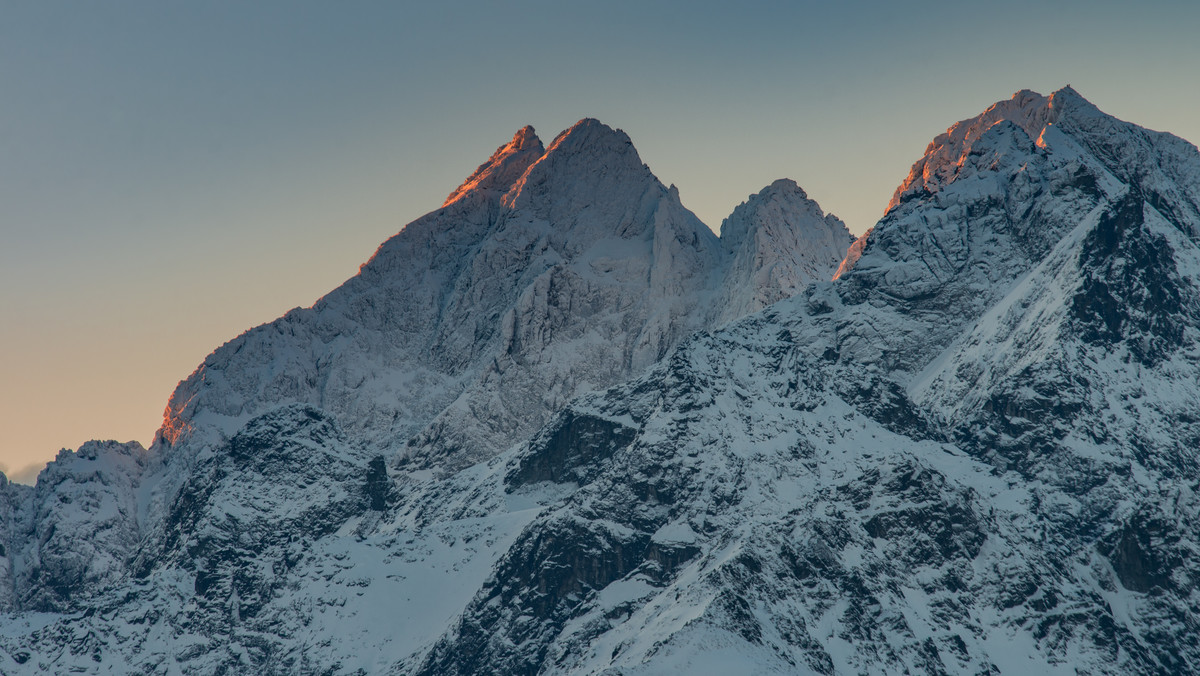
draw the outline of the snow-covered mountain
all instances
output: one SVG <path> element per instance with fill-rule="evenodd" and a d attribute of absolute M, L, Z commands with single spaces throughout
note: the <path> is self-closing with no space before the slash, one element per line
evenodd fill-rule
<path fill-rule="evenodd" d="M 559 418 L 558 428 L 605 429 L 577 440 L 542 437 L 513 462 L 508 489 L 518 496 L 550 481 L 569 490 L 526 528 L 461 619 L 428 656 L 420 673 L 474 673 L 489 664 L 509 673 L 726 673 L 752 668 L 755 673 L 1196 673 L 1198 468 L 1200 250 L 1186 214 L 1199 195 L 1200 155 L 1183 141 L 1112 120 L 1067 88 L 1047 98 L 1022 92 L 936 140 L 893 205 L 838 282 L 821 285 L 721 331 L 689 341 L 647 377 L 575 403 Z M 1179 158 L 1174 167 L 1146 161 L 1147 173 L 1128 173 L 1135 157 Z"/>
<path fill-rule="evenodd" d="M 12 612 L 16 607 L 13 563 L 16 553 L 10 551 L 17 540 L 16 534 L 20 530 L 18 522 L 20 515 L 18 510 L 26 500 L 30 488 L 22 485 L 9 482 L 7 478 L 0 472 L 0 612 Z"/>
<path fill-rule="evenodd" d="M 442 208 L 410 224 L 382 246 L 357 276 L 307 309 L 298 309 L 273 323 L 247 332 L 214 352 L 171 396 L 161 437 L 172 446 L 200 448 L 227 438 L 253 417 L 282 403 L 305 402 L 335 415 L 348 434 L 385 453 L 404 441 L 409 448 L 398 460 L 458 468 L 490 456 L 529 435 L 552 412 L 578 394 L 620 382 L 658 360 L 686 336 L 715 322 L 759 309 L 762 303 L 717 297 L 720 283 L 756 284 L 747 291 L 774 301 L 831 275 L 830 232 L 836 226 L 843 241 L 849 234 L 833 216 L 826 227 L 819 207 L 801 197 L 804 212 L 788 205 L 736 216 L 738 245 L 725 246 L 679 202 L 678 191 L 663 186 L 641 161 L 627 136 L 594 120 L 582 120 L 544 149 L 531 127 L 524 128 L 449 196 Z M 770 251 L 767 258 L 743 260 L 750 251 L 731 253 L 744 239 Z"/>
<path fill-rule="evenodd" d="M 250 573 L 268 558 L 289 561 L 296 543 L 329 535 L 350 519 L 384 510 L 395 500 L 388 465 L 405 477 L 432 470 L 441 477 L 488 459 L 527 437 L 573 397 L 640 374 L 690 334 L 744 314 L 831 275 L 837 263 L 825 248 L 835 226 L 845 244 L 851 238 L 843 225 L 794 188 L 767 210 L 737 216 L 737 245 L 726 245 L 681 205 L 677 189 L 664 187 L 641 161 L 625 133 L 585 119 L 544 147 L 530 126 L 515 135 L 431 213 L 388 240 L 354 278 L 313 305 L 245 333 L 214 352 L 171 396 L 156 443 L 148 452 L 134 445 L 94 444 L 60 455 L 28 495 L 5 483 L 0 511 L 7 549 L 0 553 L 5 583 L 0 608 L 22 610 L 21 618 L 93 608 L 94 597 L 131 583 L 150 605 L 174 608 L 169 632 L 194 631 L 209 642 L 264 613 L 281 589 L 279 574 Z M 193 603 L 174 596 L 181 575 L 193 577 Z M 726 288 L 751 284 L 746 298 L 728 296 Z"/>
<path fill-rule="evenodd" d="M 136 476 L 138 543 L 122 551 L 124 465 L 78 466 L 33 492 L 0 486 L 0 521 L 22 543 L 44 519 L 32 506 L 77 493 L 104 505 L 111 536 L 96 540 L 100 561 L 126 550 L 126 572 L 84 584 L 74 606 L 25 607 L 28 584 L 0 625 L 0 664 L 14 672 L 522 674 L 815 673 L 1181 674 L 1199 671 L 1200 543 L 1200 151 L 1180 139 L 1115 120 L 1068 88 L 1045 97 L 1024 90 L 934 140 L 875 227 L 839 263 L 830 251 L 852 240 L 793 184 L 778 181 L 739 207 L 713 239 L 636 160 L 623 135 L 586 120 L 544 150 L 524 130 L 447 201 L 483 233 L 436 269 L 402 264 L 441 234 L 438 211 L 391 239 L 360 275 L 313 308 L 253 331 L 218 351 L 176 394 L 161 442 L 147 454 L 126 448 Z M 368 350 L 333 352 L 356 336 L 402 341 L 423 330 L 383 311 L 389 302 L 434 309 L 421 317 L 458 317 L 426 339 L 424 386 L 446 402 L 422 424 L 372 416 L 423 399 L 370 370 L 359 394 L 313 400 L 325 374 L 394 365 Z M 630 355 L 609 389 L 529 405 L 536 388 L 594 377 L 578 354 Z M 448 281 L 410 302 L 385 284 L 393 273 Z M 342 306 L 343 332 L 321 340 L 319 315 Z M 489 422 L 537 410 L 541 429 Z M 810 264 L 839 277 L 806 285 Z M 597 348 L 587 337 L 596 325 L 610 342 Z M 17 581 L 27 557 L 9 558 Z"/>

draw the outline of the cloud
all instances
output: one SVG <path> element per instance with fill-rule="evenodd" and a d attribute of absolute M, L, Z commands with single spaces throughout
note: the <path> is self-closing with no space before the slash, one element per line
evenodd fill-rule
<path fill-rule="evenodd" d="M 11 471 L 6 463 L 0 463 L 0 473 L 5 474 L 10 481 L 27 485 L 34 485 L 41 470 L 45 468 L 47 463 L 43 462 L 29 465 Z"/>

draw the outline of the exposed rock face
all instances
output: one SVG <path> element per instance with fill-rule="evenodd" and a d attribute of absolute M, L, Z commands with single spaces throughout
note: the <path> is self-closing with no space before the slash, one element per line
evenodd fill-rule
<path fill-rule="evenodd" d="M 359 275 L 315 306 L 248 333 L 216 352 L 176 394 L 156 453 L 100 445 L 63 455 L 33 492 L 0 483 L 1 570 L 17 582 L 0 625 L 0 672 L 62 672 L 398 674 L 923 673 L 1190 674 L 1198 663 L 1200 514 L 1200 151 L 1178 139 L 1114 120 L 1067 88 L 1047 97 L 1024 91 L 936 138 L 875 228 L 844 259 L 836 280 L 805 286 L 805 274 L 830 278 L 849 236 L 790 182 L 777 182 L 740 206 L 713 238 L 641 164 L 624 135 L 587 119 L 544 148 L 524 129 L 435 211 L 386 243 Z M 82 560 L 56 533 L 66 524 L 107 524 Z M 58 495 L 85 496 L 108 509 L 74 512 Z M 46 572 L 33 581 L 34 549 Z"/>

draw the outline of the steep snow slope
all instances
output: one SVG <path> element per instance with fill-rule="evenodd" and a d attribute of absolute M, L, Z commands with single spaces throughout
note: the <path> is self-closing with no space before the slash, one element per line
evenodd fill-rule
<path fill-rule="evenodd" d="M 1082 218 L 1120 194 L 1124 188 L 1100 166 L 1084 160 L 1065 135 L 1059 149 L 1040 145 L 1015 123 L 1001 119 L 972 139 L 952 166 L 951 180 L 932 193 L 907 191 L 873 229 L 852 268 L 841 270 L 836 292 L 821 292 L 820 301 L 843 309 L 845 325 L 838 328 L 836 349 L 857 362 L 877 363 L 887 371 L 914 372 L 962 331 L 964 326 L 994 305 L 1015 281 L 1051 250 Z"/>

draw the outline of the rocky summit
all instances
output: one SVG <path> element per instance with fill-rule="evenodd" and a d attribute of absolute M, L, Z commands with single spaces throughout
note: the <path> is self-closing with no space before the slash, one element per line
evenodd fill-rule
<path fill-rule="evenodd" d="M 1045 96 L 1023 90 L 934 139 L 870 233 L 857 240 L 792 181 L 777 181 L 736 208 L 715 236 L 644 166 L 625 133 L 585 119 L 546 146 L 525 127 L 433 211 L 385 242 L 358 275 L 308 309 L 297 309 L 220 347 L 175 391 L 152 448 L 96 441 L 59 455 L 31 488 L 0 481 L 0 673 L 291 674 L 1188 674 L 1200 667 L 1200 219 L 1200 152 L 1188 142 L 1107 116 L 1069 87 Z"/>

